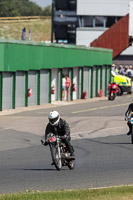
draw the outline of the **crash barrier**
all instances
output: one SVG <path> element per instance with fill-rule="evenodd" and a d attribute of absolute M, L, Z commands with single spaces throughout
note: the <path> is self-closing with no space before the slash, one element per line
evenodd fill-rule
<path fill-rule="evenodd" d="M 22 22 L 31 21 L 35 21 L 42 20 L 51 19 L 51 16 L 19 16 L 15 17 L 0 17 L 0 23 L 5 23 L 20 22 L 21 21 Z"/>

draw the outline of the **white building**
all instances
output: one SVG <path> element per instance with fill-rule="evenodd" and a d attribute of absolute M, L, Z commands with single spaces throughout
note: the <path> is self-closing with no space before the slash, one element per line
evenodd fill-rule
<path fill-rule="evenodd" d="M 77 0 L 77 14 L 79 18 L 79 27 L 77 27 L 76 32 L 76 43 L 77 45 L 81 45 L 90 46 L 90 43 L 96 39 L 101 35 L 115 23 L 121 18 L 128 14 L 129 14 L 129 37 L 132 38 L 133 36 L 133 0 L 81 0 Z M 119 61 L 120 57 L 116 58 L 114 62 L 124 64 L 133 64 L 133 46 L 131 46 L 125 50 L 121 53 L 121 61 Z M 124 60 L 128 60 L 128 62 L 126 61 Z"/>
<path fill-rule="evenodd" d="M 130 43 L 132 43 L 131 40 L 133 36 L 133 0 L 56 0 L 57 1 L 53 0 L 55 2 L 54 5 L 53 19 L 55 38 L 57 42 L 61 41 L 65 41 L 66 43 L 71 44 L 90 46 L 91 41 L 92 42 L 100 36 L 114 24 L 120 19 L 128 14 L 129 14 L 129 31 Z M 130 57 L 131 57 L 133 50 L 132 46 L 127 50 L 123 52 L 122 51 L 122 56 L 127 56 L 129 53 Z"/>

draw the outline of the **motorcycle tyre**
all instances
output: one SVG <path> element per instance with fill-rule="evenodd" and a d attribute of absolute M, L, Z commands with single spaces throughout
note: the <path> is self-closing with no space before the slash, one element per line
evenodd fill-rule
<path fill-rule="evenodd" d="M 131 137 L 131 142 L 133 145 L 133 124 L 132 124 Z"/>
<path fill-rule="evenodd" d="M 114 100 L 116 97 L 116 93 L 113 93 L 113 96 L 109 95 L 108 98 L 108 100 Z"/>
<path fill-rule="evenodd" d="M 108 95 L 108 100 L 111 100 L 111 95 Z"/>
<path fill-rule="evenodd" d="M 112 99 L 113 101 L 116 97 L 116 93 L 113 93 Z"/>
<path fill-rule="evenodd" d="M 58 153 L 56 148 L 54 147 L 50 147 L 51 151 L 51 154 L 53 162 L 57 170 L 60 171 L 62 168 L 62 163 L 61 159 L 57 158 L 59 159 L 57 160 L 56 156 Z"/>
<path fill-rule="evenodd" d="M 121 96 L 123 93 L 122 89 L 120 89 L 122 88 L 118 86 L 118 89 L 117 96 Z"/>
<path fill-rule="evenodd" d="M 72 160 L 68 163 L 68 167 L 71 171 L 72 170 L 75 168 L 75 162 L 76 161 Z"/>

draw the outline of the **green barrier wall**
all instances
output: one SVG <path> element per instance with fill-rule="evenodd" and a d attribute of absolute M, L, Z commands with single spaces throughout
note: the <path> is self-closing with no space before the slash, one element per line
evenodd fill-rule
<path fill-rule="evenodd" d="M 78 98 L 82 98 L 83 93 L 86 89 L 85 80 L 84 73 L 84 67 L 89 67 L 91 70 L 90 83 L 91 81 L 90 89 L 89 94 L 90 92 L 90 98 L 92 98 L 99 95 L 99 88 L 105 90 L 104 95 L 107 95 L 106 91 L 107 89 L 107 82 L 110 78 L 111 69 L 112 61 L 112 50 L 108 49 L 96 48 L 91 47 L 91 48 L 64 45 L 48 44 L 31 43 L 24 41 L 14 41 L 0 40 L 0 110 L 4 109 L 3 108 L 3 103 L 2 101 L 4 92 L 2 92 L 6 90 L 6 84 L 3 91 L 3 74 L 8 72 L 9 76 L 12 81 L 12 98 L 9 96 L 5 98 L 8 99 L 7 109 L 9 103 L 12 102 L 12 109 L 16 109 L 16 105 L 15 98 L 17 97 L 16 92 L 16 71 L 24 71 L 25 75 L 24 74 L 25 86 L 25 106 L 28 106 L 28 99 L 27 92 L 29 87 L 28 83 L 29 75 L 29 70 L 33 70 L 36 71 L 37 77 L 36 76 L 37 81 L 36 85 L 37 91 L 37 96 L 36 94 L 37 101 L 37 105 L 40 105 L 40 77 L 41 69 L 48 70 L 48 83 L 43 87 L 48 87 L 48 94 L 46 94 L 48 98 L 49 103 L 51 103 L 51 92 L 52 72 L 51 68 L 56 68 L 57 71 L 59 71 L 59 77 L 58 83 L 60 84 L 58 94 L 60 94 L 58 100 L 62 100 L 62 69 L 65 68 L 69 69 L 71 81 L 73 85 L 73 71 L 74 67 L 78 67 L 80 70 L 80 79 L 81 81 L 79 91 L 80 89 L 80 94 Z M 71 86 L 70 96 L 70 100 L 73 100 L 72 95 L 73 97 L 73 89 Z M 104 65 L 105 76 L 103 76 L 103 67 Z M 95 65 L 95 78 L 93 69 Z M 99 69 L 99 75 L 97 74 Z M 6 103 L 4 108 L 6 108 Z M 95 88 L 95 90 L 92 89 Z"/>
<path fill-rule="evenodd" d="M 78 66 L 83 67 L 81 66 L 107 65 L 111 65 L 112 63 L 112 50 L 106 49 L 97 48 L 73 47 L 75 46 L 49 45 L 28 43 L 20 43 L 22 42 L 17 43 L 13 42 L 14 43 L 8 42 L 0 41 L 0 71 L 10 71 L 23 70 L 27 71 L 31 69 L 38 70 L 46 68 L 48 69 L 55 68 L 73 67 Z"/>

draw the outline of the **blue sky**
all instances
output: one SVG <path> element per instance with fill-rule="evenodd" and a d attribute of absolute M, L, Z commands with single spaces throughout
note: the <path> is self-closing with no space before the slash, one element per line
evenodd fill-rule
<path fill-rule="evenodd" d="M 52 0 L 29 0 L 33 2 L 34 2 L 43 8 L 51 4 Z"/>

